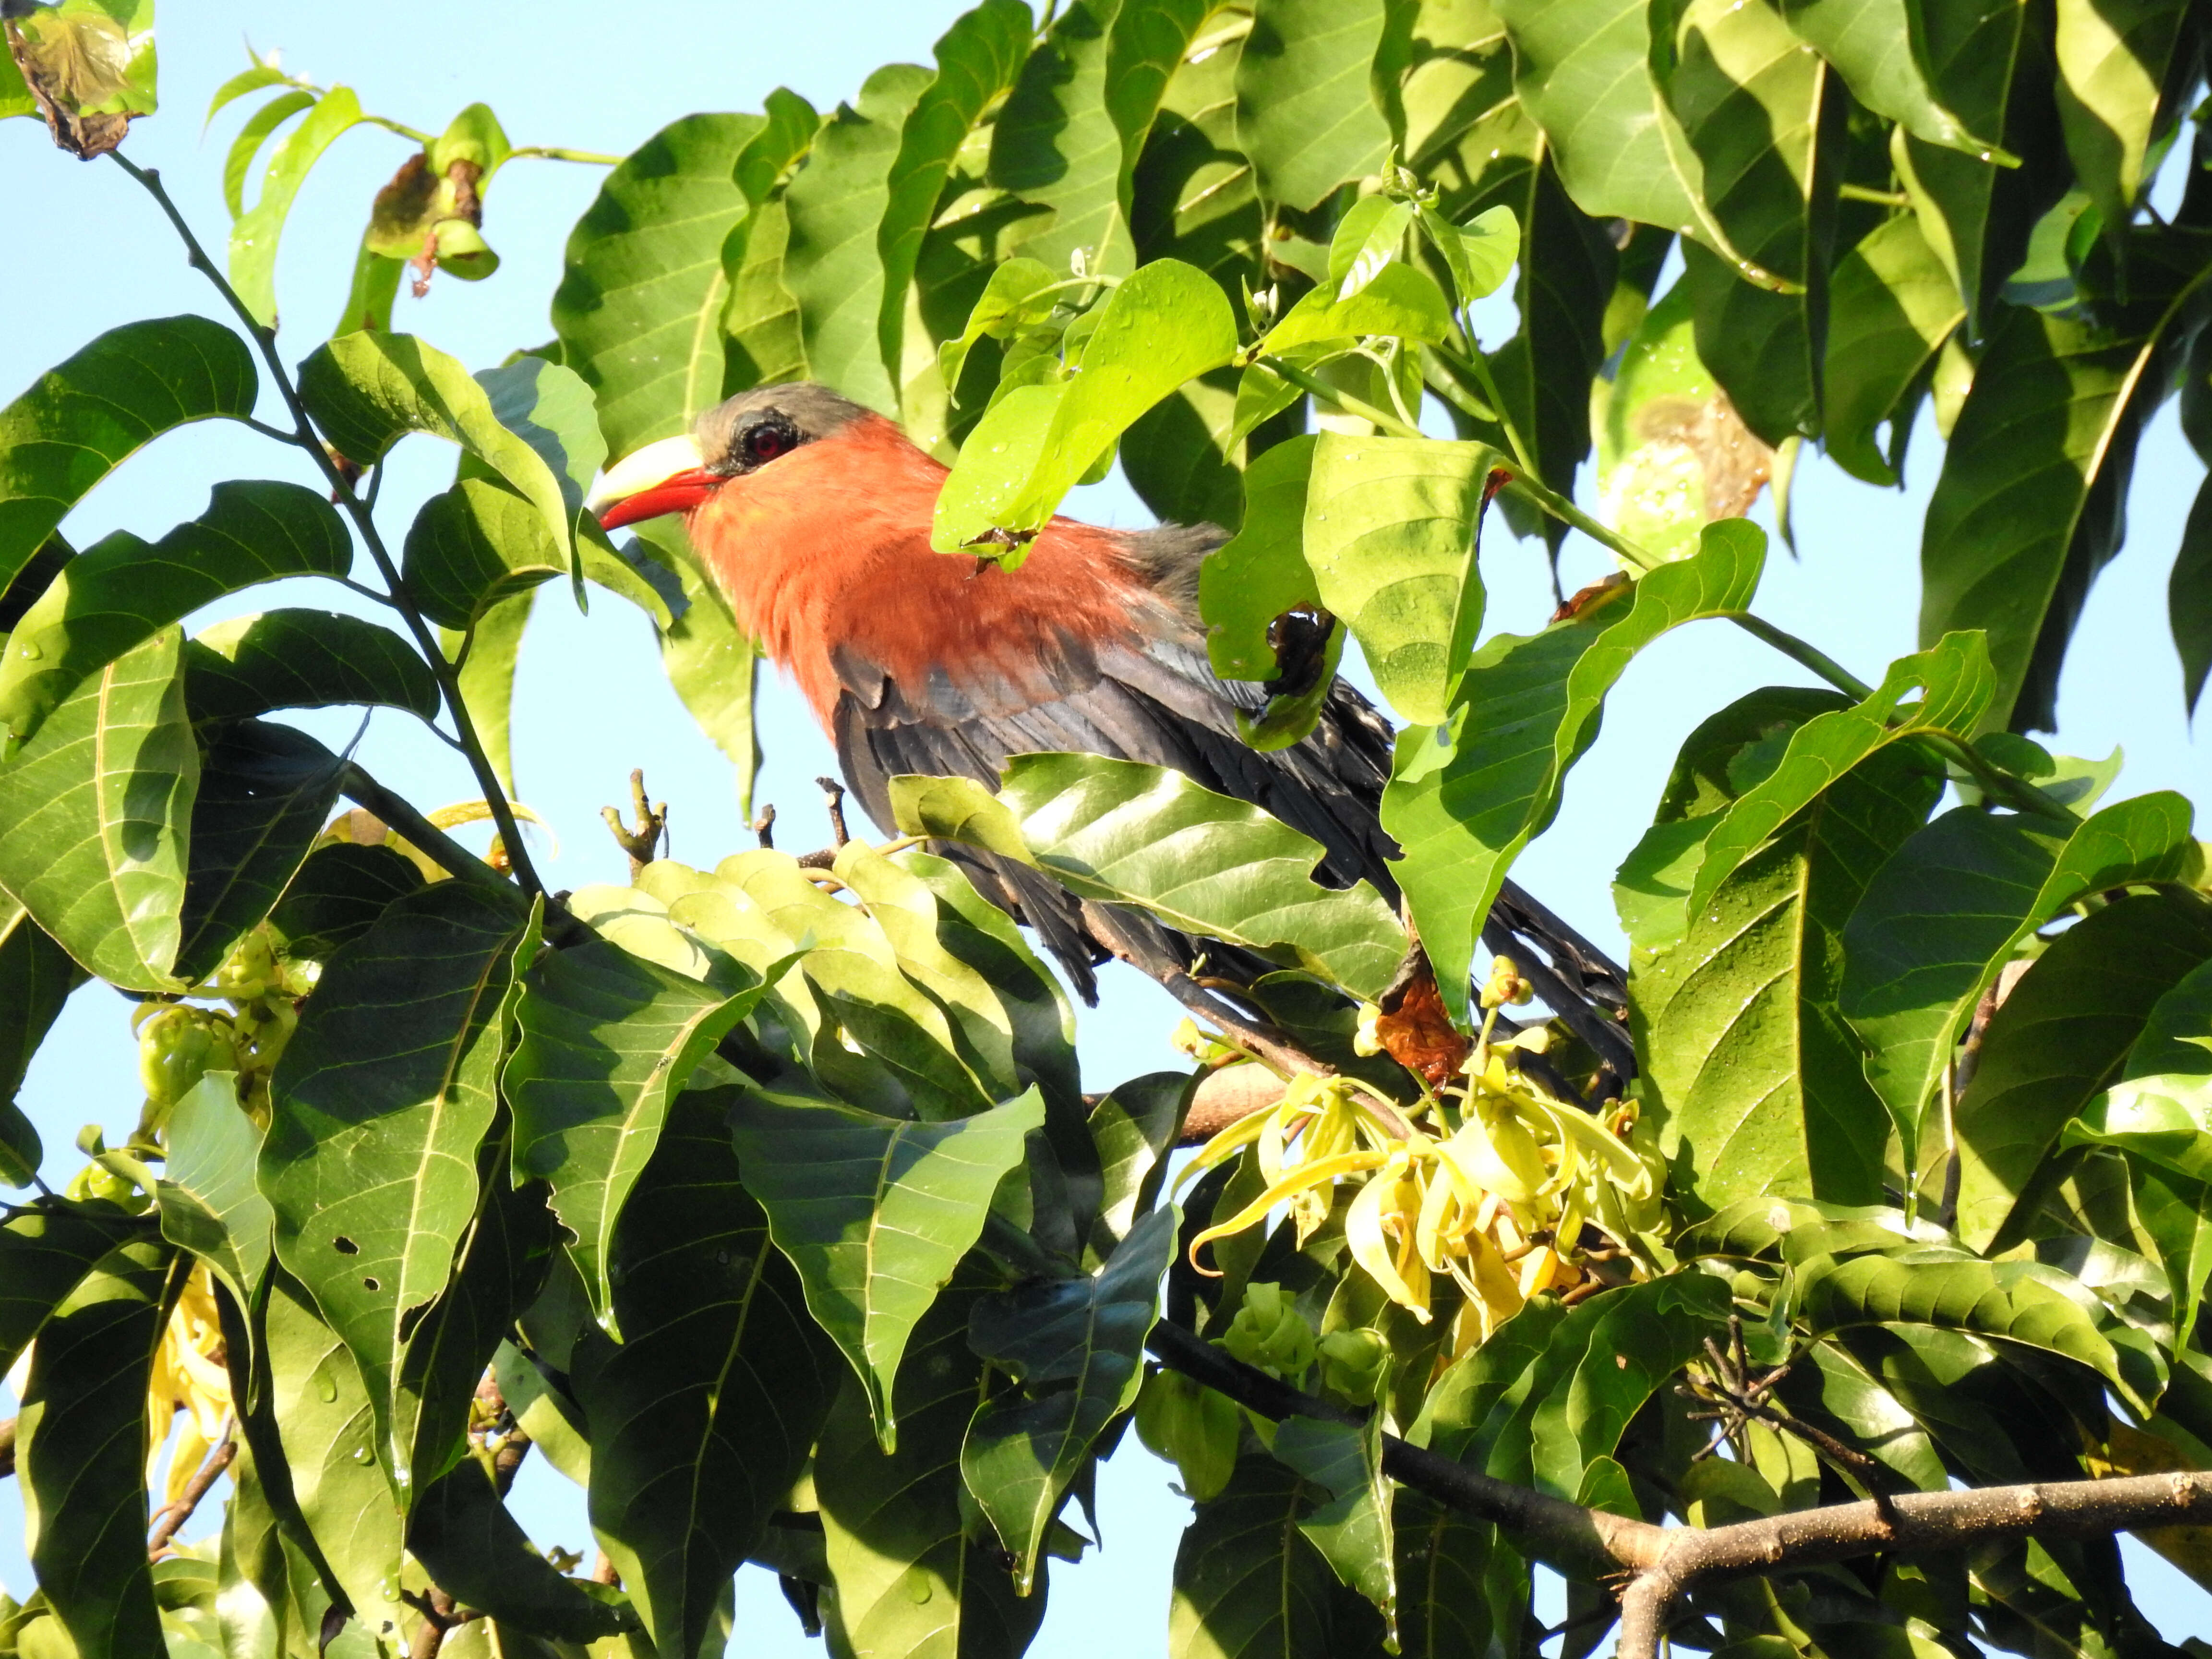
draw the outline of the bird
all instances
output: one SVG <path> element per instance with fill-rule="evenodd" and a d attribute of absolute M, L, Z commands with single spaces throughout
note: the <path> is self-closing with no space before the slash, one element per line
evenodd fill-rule
<path fill-rule="evenodd" d="M 891 823 L 890 779 L 903 774 L 968 777 L 995 789 L 1008 758 L 1026 752 L 1080 752 L 1174 769 L 1214 792 L 1256 805 L 1321 845 L 1316 878 L 1340 889 L 1364 878 L 1395 904 L 1398 848 L 1379 820 L 1395 738 L 1391 724 L 1345 678 L 1334 678 L 1310 734 L 1289 746 L 1262 752 L 1240 735 L 1238 715 L 1256 716 L 1277 693 L 1311 691 L 1322 670 L 1327 619 L 1294 615 L 1279 623 L 1279 678 L 1266 683 L 1224 679 L 1211 667 L 1198 603 L 1199 566 L 1229 535 L 1213 524 L 1113 530 L 1055 515 L 1036 537 L 1018 568 L 933 550 L 932 517 L 949 471 L 883 416 L 816 382 L 789 382 L 745 391 L 700 414 L 687 434 L 647 445 L 610 467 L 589 498 L 606 531 L 680 512 L 693 544 L 744 631 L 794 681 L 833 742 L 848 785 L 878 824 Z M 1116 955 L 1150 968 L 1224 955 L 1126 909 L 1078 899 L 1035 868 L 966 848 L 950 849 L 988 897 L 1036 932 L 1086 1003 L 1097 1000 L 1097 966 Z M 1510 887 L 1498 908 L 1535 927 L 1558 962 L 1612 1005 L 1620 971 L 1541 906 Z"/>

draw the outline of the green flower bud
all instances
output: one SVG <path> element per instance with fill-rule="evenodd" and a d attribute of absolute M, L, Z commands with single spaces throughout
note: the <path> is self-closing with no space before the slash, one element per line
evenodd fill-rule
<path fill-rule="evenodd" d="M 1376 1332 L 1364 1328 L 1340 1329 L 1324 1335 L 1317 1345 L 1323 1388 L 1353 1404 L 1364 1405 L 1375 1401 L 1386 1373 L 1391 1352 L 1386 1340 Z"/>
<path fill-rule="evenodd" d="M 1315 1347 L 1312 1328 L 1278 1284 L 1254 1283 L 1247 1285 L 1243 1303 L 1222 1341 L 1233 1357 L 1285 1380 L 1300 1378 L 1314 1361 Z"/>

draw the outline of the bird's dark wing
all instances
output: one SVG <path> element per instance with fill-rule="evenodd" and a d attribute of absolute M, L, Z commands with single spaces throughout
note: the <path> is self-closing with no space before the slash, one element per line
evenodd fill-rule
<path fill-rule="evenodd" d="M 889 778 L 902 774 L 968 776 L 996 787 L 1007 757 L 1030 751 L 1082 752 L 1175 769 L 1213 791 L 1258 805 L 1322 846 L 1318 878 L 1338 887 L 1367 878 L 1394 899 L 1397 890 L 1387 861 L 1397 850 L 1377 821 L 1378 803 L 1389 771 L 1391 730 L 1380 715 L 1346 682 L 1335 682 L 1315 732 L 1297 744 L 1267 753 L 1249 748 L 1237 734 L 1237 713 L 1256 714 L 1267 699 L 1265 687 L 1216 678 L 1196 635 L 1178 629 L 1135 643 L 1068 648 L 1054 679 L 1069 689 L 1055 699 L 1024 702 L 996 685 L 979 690 L 935 675 L 924 685 L 902 685 L 847 651 L 836 661 L 845 690 L 834 715 L 835 738 L 847 781 L 879 824 L 890 823 Z M 1036 872 L 978 854 L 962 854 L 993 896 L 1035 927 L 1087 997 L 1092 991 L 1091 968 L 1109 945 L 1079 902 Z"/>

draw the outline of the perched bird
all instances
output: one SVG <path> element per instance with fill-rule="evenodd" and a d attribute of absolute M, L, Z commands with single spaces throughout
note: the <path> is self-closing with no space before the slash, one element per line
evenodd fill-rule
<path fill-rule="evenodd" d="M 700 416 L 690 434 L 647 446 L 614 466 L 592 496 L 608 530 L 677 511 L 742 627 L 795 680 L 834 741 L 847 781 L 879 825 L 890 823 L 888 780 L 900 774 L 967 776 L 995 787 L 1008 757 L 1034 750 L 1085 752 L 1176 769 L 1209 789 L 1259 805 L 1325 848 L 1317 877 L 1334 886 L 1366 878 L 1395 901 L 1394 844 L 1377 817 L 1391 763 L 1392 727 L 1350 684 L 1334 681 L 1313 733 L 1291 747 L 1263 753 L 1240 739 L 1237 714 L 1256 714 L 1284 684 L 1224 681 L 1211 670 L 1197 605 L 1198 566 L 1227 534 L 1212 525 L 1115 531 L 1054 517 L 1017 571 L 932 550 L 933 513 L 948 470 L 910 443 L 893 422 L 819 385 L 796 382 L 744 392 Z M 1035 928 L 1087 1000 L 1096 1000 L 1095 965 L 1109 954 L 1189 961 L 1190 942 L 1132 913 L 1079 900 L 1027 866 L 963 848 L 957 854 L 990 897 Z M 1285 674 L 1320 672 L 1320 652 L 1285 650 Z"/>

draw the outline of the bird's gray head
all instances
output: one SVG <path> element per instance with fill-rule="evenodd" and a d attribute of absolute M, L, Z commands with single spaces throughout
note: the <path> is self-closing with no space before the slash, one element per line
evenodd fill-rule
<path fill-rule="evenodd" d="M 811 381 L 756 387 L 702 413 L 694 422 L 693 432 L 705 470 L 725 477 L 747 474 L 808 442 L 833 436 L 870 411 L 825 386 Z"/>

